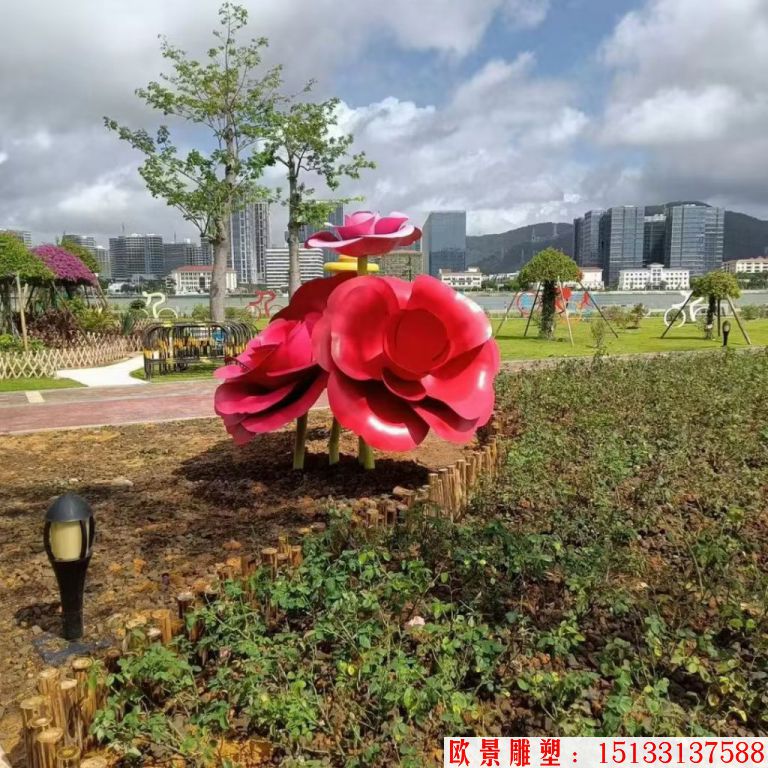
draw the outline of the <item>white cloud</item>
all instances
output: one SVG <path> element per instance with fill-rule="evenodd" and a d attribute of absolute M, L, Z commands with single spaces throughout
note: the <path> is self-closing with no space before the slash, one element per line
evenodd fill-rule
<path fill-rule="evenodd" d="M 763 190 L 758 190 L 756 177 L 764 177 L 768 168 L 768 143 L 765 138 L 768 108 L 768 3 L 764 0 L 647 0 L 641 8 L 624 16 L 600 50 L 600 59 L 613 75 L 600 131 L 595 132 L 602 145 L 643 150 L 645 161 L 632 180 L 635 196 L 649 200 L 689 198 L 720 201 L 760 214 L 768 213 Z M 628 182 L 626 175 L 616 183 Z"/>

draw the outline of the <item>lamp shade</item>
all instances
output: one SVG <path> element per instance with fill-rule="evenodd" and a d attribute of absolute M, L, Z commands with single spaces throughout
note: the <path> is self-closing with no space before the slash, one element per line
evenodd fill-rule
<path fill-rule="evenodd" d="M 45 519 L 45 547 L 51 560 L 66 562 L 82 560 L 90 557 L 95 535 L 95 524 L 91 507 L 83 498 L 73 493 L 66 493 L 55 501 L 48 510 Z"/>

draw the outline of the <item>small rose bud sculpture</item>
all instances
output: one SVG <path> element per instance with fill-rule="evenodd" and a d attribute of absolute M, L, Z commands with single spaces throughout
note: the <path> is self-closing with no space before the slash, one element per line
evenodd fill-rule
<path fill-rule="evenodd" d="M 246 443 L 258 434 L 277 429 L 296 419 L 298 426 L 293 468 L 303 469 L 307 414 L 325 388 L 334 418 L 329 445 L 330 464 L 339 461 L 339 438 L 342 426 L 358 435 L 360 463 L 367 468 L 374 467 L 372 447 L 390 451 L 409 451 L 422 442 L 431 429 L 443 439 L 461 444 L 470 441 L 479 427 L 489 422 L 494 406 L 494 380 L 501 362 L 489 321 L 479 306 L 434 278 L 420 274 L 413 282 L 367 274 L 367 256 L 383 256 L 395 248 L 411 245 L 421 237 L 421 230 L 409 224 L 406 216 L 397 212 L 384 217 L 364 210 L 345 217 L 344 225 L 310 236 L 306 246 L 328 248 L 358 261 L 358 277 L 351 273 L 311 281 L 298 290 L 289 303 L 234 362 L 216 372 L 225 381 L 216 392 L 215 407 L 236 443 Z"/>

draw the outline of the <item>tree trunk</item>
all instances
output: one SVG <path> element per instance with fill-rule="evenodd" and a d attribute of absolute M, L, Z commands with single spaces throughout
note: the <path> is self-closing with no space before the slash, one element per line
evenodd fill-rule
<path fill-rule="evenodd" d="M 554 281 L 544 281 L 542 287 L 540 330 L 539 337 L 550 340 L 554 337 L 555 319 L 556 286 Z"/>
<path fill-rule="evenodd" d="M 295 174 L 289 174 L 289 209 L 288 232 L 289 267 L 289 297 L 292 297 L 301 285 L 300 272 L 299 252 L 301 245 L 299 241 L 299 231 L 300 225 L 297 220 L 298 208 L 300 204 L 300 193 L 298 189 L 298 180 Z"/>
<path fill-rule="evenodd" d="M 225 181 L 228 193 L 226 200 L 220 215 L 215 222 L 216 236 L 212 243 L 214 251 L 210 293 L 210 307 L 211 319 L 216 322 L 223 322 L 225 317 L 226 279 L 227 267 L 230 253 L 231 217 L 237 186 L 237 176 L 236 165 L 238 157 L 234 129 L 231 124 L 224 131 L 227 155 L 225 167 Z"/>
<path fill-rule="evenodd" d="M 706 318 L 706 324 L 705 337 L 712 340 L 715 315 L 717 310 L 717 301 L 714 295 L 710 294 L 708 298 L 708 306 Z"/>
<path fill-rule="evenodd" d="M 230 252 L 230 221 L 221 222 L 222 228 L 220 236 L 212 243 L 213 249 L 213 265 L 210 290 L 210 309 L 211 319 L 215 322 L 222 322 L 225 318 L 226 276 Z"/>

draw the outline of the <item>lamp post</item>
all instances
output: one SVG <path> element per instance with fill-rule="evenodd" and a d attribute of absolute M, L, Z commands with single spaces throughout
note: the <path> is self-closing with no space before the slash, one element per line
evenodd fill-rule
<path fill-rule="evenodd" d="M 731 330 L 731 326 L 730 321 L 727 320 L 723 322 L 722 327 L 723 343 L 723 347 L 727 347 L 729 334 Z"/>
<path fill-rule="evenodd" d="M 60 593 L 63 618 L 62 635 L 66 640 L 74 640 L 83 636 L 83 595 L 86 573 L 90 561 L 95 534 L 95 523 L 90 506 L 83 498 L 73 493 L 67 493 L 55 500 L 46 513 L 44 531 L 45 548 L 57 579 Z"/>

